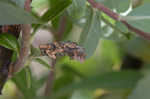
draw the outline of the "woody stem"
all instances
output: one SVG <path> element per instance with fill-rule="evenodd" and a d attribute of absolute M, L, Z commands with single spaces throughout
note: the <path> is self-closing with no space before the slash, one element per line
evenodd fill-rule
<path fill-rule="evenodd" d="M 46 84 L 45 91 L 45 96 L 50 96 L 52 92 L 53 85 L 55 76 L 55 69 L 56 61 L 57 60 L 53 59 L 52 60 L 51 68 L 49 72 L 48 77 Z"/>

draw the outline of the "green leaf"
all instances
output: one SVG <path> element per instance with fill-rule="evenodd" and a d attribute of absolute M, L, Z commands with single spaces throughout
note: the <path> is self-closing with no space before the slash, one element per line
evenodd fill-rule
<path fill-rule="evenodd" d="M 40 89 L 46 80 L 48 76 L 46 75 L 45 75 L 41 77 L 39 77 L 41 78 L 37 80 L 37 78 L 36 80 L 34 76 L 33 78 L 31 71 L 29 67 L 26 67 L 19 72 L 14 75 L 11 79 L 16 85 L 19 90 L 21 91 L 24 96 L 25 99 L 35 99 L 37 91 Z"/>
<path fill-rule="evenodd" d="M 27 73 L 28 75 L 27 70 L 30 68 L 25 68 L 23 69 L 19 72 L 13 77 L 11 79 L 16 85 L 22 93 L 22 94 L 27 95 L 25 94 L 30 94 L 31 93 L 32 94 L 31 90 L 29 93 L 29 89 L 31 85 L 28 84 L 30 84 L 30 80 L 29 79 L 31 78 L 31 74 L 30 72 L 28 76 Z"/>
<path fill-rule="evenodd" d="M 18 43 L 17 38 L 16 38 L 11 34 L 7 33 L 3 33 L 1 34 L 0 35 L 0 45 L 6 48 L 16 51 L 18 54 L 19 52 L 19 41 Z"/>
<path fill-rule="evenodd" d="M 41 52 L 39 48 L 35 48 L 35 47 L 31 45 L 31 56 L 36 57 L 40 56 L 41 54 Z"/>
<path fill-rule="evenodd" d="M 18 56 L 17 52 L 14 51 L 11 58 L 11 62 L 15 62 L 17 59 L 17 54 Z"/>
<path fill-rule="evenodd" d="M 32 5 L 32 10 L 36 12 L 40 11 L 45 8 L 49 6 L 49 1 L 51 0 L 32 0 L 31 7 Z"/>
<path fill-rule="evenodd" d="M 34 60 L 39 63 L 46 67 L 46 68 L 50 69 L 50 65 L 44 60 L 40 58 L 35 58 Z"/>
<path fill-rule="evenodd" d="M 51 8 L 47 10 L 41 18 L 41 21 L 45 23 L 51 20 L 52 20 L 61 14 L 72 2 L 71 0 L 57 0 L 55 3 L 55 5 L 54 3 L 52 7 L 51 5 Z M 42 25 L 38 24 L 34 26 L 34 32 Z"/>
<path fill-rule="evenodd" d="M 150 21 L 150 11 L 149 13 L 150 5 L 149 7 L 150 3 L 147 3 L 145 4 L 134 9 L 133 8 L 133 12 L 132 10 L 130 14 L 129 12 L 129 14 L 126 19 L 126 17 L 125 18 L 130 25 L 134 26 L 134 27 L 142 30 L 146 32 L 150 33 L 150 27 L 149 29 Z"/>
<path fill-rule="evenodd" d="M 129 1 L 131 0 L 95 0 L 98 2 L 104 3 L 103 4 L 111 9 L 115 9 L 119 12 L 123 12 L 127 10 L 128 10 L 129 7 L 131 2 Z"/>
<path fill-rule="evenodd" d="M 100 75 L 93 77 L 81 80 L 80 82 L 76 83 L 73 84 L 69 86 L 65 86 L 64 88 L 60 89 L 58 93 L 55 95 L 59 95 L 67 93 L 74 90 L 81 89 L 86 89 L 90 90 L 91 89 L 95 89 L 100 88 L 110 90 L 125 90 L 133 88 L 136 84 L 138 80 L 142 77 L 142 74 L 138 72 L 130 71 L 124 71 L 120 72 L 111 72 Z"/>
<path fill-rule="evenodd" d="M 14 2 L 22 8 L 24 8 L 24 6 L 25 0 L 10 0 Z"/>
<path fill-rule="evenodd" d="M 46 12 L 44 14 L 41 18 L 42 21 L 46 22 L 51 20 L 62 13 L 71 3 L 71 0 L 58 0 L 58 2 L 54 5 Z"/>
<path fill-rule="evenodd" d="M 71 7 L 70 5 L 68 9 L 67 9 L 70 16 L 75 19 L 78 19 L 84 16 L 86 9 L 86 0 L 73 0 L 73 1 L 71 5 Z"/>
<path fill-rule="evenodd" d="M 89 13 L 87 20 L 86 18 L 87 21 L 84 28 L 82 33 L 81 34 L 80 38 L 80 42 L 83 46 L 85 49 L 87 56 L 87 58 L 91 56 L 92 56 L 96 49 L 99 42 L 99 41 L 101 34 L 101 26 L 100 17 L 100 13 L 98 11 L 91 9 L 90 8 L 88 13 Z"/>
<path fill-rule="evenodd" d="M 87 90 L 78 90 L 74 92 L 71 98 L 72 99 L 94 99 L 94 97 L 91 91 Z"/>
<path fill-rule="evenodd" d="M 136 88 L 135 88 L 131 94 L 132 95 L 129 95 L 128 99 L 149 99 L 150 97 L 150 93 L 149 95 L 150 89 L 149 83 L 150 81 L 150 73 L 149 73 L 145 76 L 147 77 L 145 77 L 138 82 L 140 83 L 138 83 Z"/>
<path fill-rule="evenodd" d="M 118 29 L 125 33 L 129 32 L 128 31 L 128 28 L 122 23 L 120 22 L 116 22 L 116 25 Z"/>
<path fill-rule="evenodd" d="M 29 13 L 28 13 L 21 8 L 16 5 L 14 5 L 16 4 L 12 2 L 9 0 L 4 1 L 6 0 L 0 0 L 0 13 L 1 11 L 0 16 L 0 25 L 13 24 L 26 24 L 37 23 L 37 20 Z"/>
<path fill-rule="evenodd" d="M 57 31 L 59 28 L 62 17 L 66 17 L 66 23 L 63 35 L 62 34 L 61 40 L 65 40 L 69 34 L 70 34 L 73 27 L 73 24 L 72 19 L 70 19 L 65 13 L 64 15 L 58 16 L 52 20 L 52 27 Z"/>
<path fill-rule="evenodd" d="M 113 7 L 119 12 L 125 12 L 127 9 L 128 11 L 128 9 L 130 5 L 130 0 L 112 0 Z M 108 0 L 108 1 L 109 1 L 110 0 Z"/>

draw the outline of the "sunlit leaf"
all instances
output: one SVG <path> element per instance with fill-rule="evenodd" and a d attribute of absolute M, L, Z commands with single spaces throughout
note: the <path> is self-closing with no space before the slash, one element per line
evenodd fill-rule
<path fill-rule="evenodd" d="M 16 38 L 12 35 L 7 33 L 4 33 L 0 34 L 0 45 L 4 47 L 15 51 L 19 53 L 19 44 L 17 40 L 17 38 Z"/>
<path fill-rule="evenodd" d="M 54 6 L 52 6 L 45 12 L 41 18 L 41 20 L 44 24 L 45 23 L 52 20 L 61 14 L 72 2 L 71 0 L 59 0 L 54 2 L 56 3 L 52 5 Z M 35 31 L 42 25 L 38 24 L 34 26 L 35 30 L 33 31 Z"/>
<path fill-rule="evenodd" d="M 90 92 L 92 91 L 84 90 L 78 90 L 74 92 L 71 98 L 72 99 L 94 99 L 94 97 L 92 93 Z"/>
<path fill-rule="evenodd" d="M 63 11 L 71 4 L 71 0 L 57 0 L 60 2 L 58 2 L 49 9 L 47 10 L 49 11 L 45 12 L 41 19 L 42 21 L 46 22 L 53 19 L 54 18 L 59 15 L 61 15 L 59 14 L 63 12 L 61 11 Z"/>

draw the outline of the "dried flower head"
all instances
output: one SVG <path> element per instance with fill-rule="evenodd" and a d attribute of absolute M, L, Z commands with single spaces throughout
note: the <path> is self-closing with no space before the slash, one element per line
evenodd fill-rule
<path fill-rule="evenodd" d="M 77 43 L 69 41 L 65 42 L 55 42 L 47 44 L 41 44 L 39 47 L 41 51 L 42 56 L 43 55 L 47 55 L 53 59 L 55 59 L 59 56 L 63 56 L 67 55 L 72 59 L 73 59 L 77 60 L 82 61 L 84 60 L 86 55 L 83 47 L 79 46 Z"/>

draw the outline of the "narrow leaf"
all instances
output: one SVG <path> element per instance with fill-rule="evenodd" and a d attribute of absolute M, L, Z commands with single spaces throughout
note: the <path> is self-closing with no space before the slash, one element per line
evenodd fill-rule
<path fill-rule="evenodd" d="M 39 63 L 43 65 L 44 66 L 49 69 L 50 67 L 50 65 L 44 60 L 40 58 L 35 58 L 34 60 Z"/>

